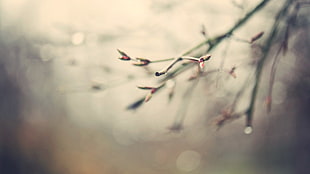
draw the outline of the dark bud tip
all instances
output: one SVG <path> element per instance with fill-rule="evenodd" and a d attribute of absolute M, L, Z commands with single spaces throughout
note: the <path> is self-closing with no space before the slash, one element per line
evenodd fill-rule
<path fill-rule="evenodd" d="M 155 76 L 160 76 L 161 74 L 159 72 L 155 72 Z"/>
<path fill-rule="evenodd" d="M 205 55 L 201 57 L 200 56 L 199 62 L 208 61 L 211 57 L 211 55 Z"/>
<path fill-rule="evenodd" d="M 161 76 L 162 75 L 166 73 L 164 72 L 155 72 L 155 76 Z"/>

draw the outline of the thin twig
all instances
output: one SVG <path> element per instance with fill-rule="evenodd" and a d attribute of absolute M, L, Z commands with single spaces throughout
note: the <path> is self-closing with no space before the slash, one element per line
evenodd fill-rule
<path fill-rule="evenodd" d="M 155 75 L 158 76 L 167 73 L 168 70 L 178 62 L 182 60 L 180 57 L 189 55 L 193 52 L 197 50 L 206 44 L 209 46 L 206 52 L 208 52 L 207 53 L 211 51 L 220 43 L 226 38 L 227 38 L 232 35 L 234 31 L 235 31 L 245 24 L 253 15 L 264 7 L 270 0 L 262 0 L 256 7 L 251 10 L 241 19 L 226 32 L 223 34 L 216 37 L 207 39 L 186 51 L 179 57 L 177 58 L 165 59 L 165 61 L 174 60 L 168 67 L 161 71 L 156 73 Z M 183 64 L 175 69 L 175 70 L 171 72 L 161 80 L 160 81 L 160 82 L 164 82 L 172 78 L 173 78 L 189 69 L 190 68 L 196 64 L 192 62 L 188 62 Z M 138 101 L 133 104 L 139 103 L 138 104 L 138 105 L 142 104 L 140 98 Z M 200 57 L 204 54 L 200 54 L 195 56 L 196 57 Z M 132 108 L 136 108 L 138 107 L 134 107 Z M 131 108 L 133 107 L 128 107 Z"/>
<path fill-rule="evenodd" d="M 153 60 L 150 61 L 150 63 L 157 63 L 162 62 L 171 61 L 175 59 L 176 58 L 167 58 L 167 59 Z"/>
<path fill-rule="evenodd" d="M 209 52 L 215 48 L 222 40 L 230 36 L 234 31 L 238 29 L 249 20 L 252 16 L 266 5 L 270 0 L 262 0 L 257 6 L 251 10 L 241 19 L 231 28 L 226 32 L 223 34 L 216 37 L 215 38 L 206 40 L 200 43 L 182 54 L 183 55 L 188 55 L 194 51 L 198 49 L 204 45 L 207 44 L 209 45 L 207 52 Z"/>
<path fill-rule="evenodd" d="M 210 52 L 220 43 L 226 38 L 227 38 L 232 35 L 234 31 L 235 31 L 238 29 L 249 20 L 252 16 L 266 5 L 270 0 L 262 0 L 256 7 L 251 10 L 241 19 L 233 26 L 223 34 L 220 35 L 213 38 L 210 38 L 202 42 L 191 48 L 182 54 L 180 57 L 189 55 L 193 52 L 197 50 L 206 44 L 209 45 L 209 46 L 206 52 L 208 53 Z M 167 68 L 163 70 L 156 73 L 156 74 L 154 75 L 159 76 L 166 73 L 168 68 L 170 69 L 173 65 L 179 61 L 180 61 L 179 58 L 176 58 Z M 199 54 L 194 57 L 199 57 L 203 55 L 204 54 Z M 191 65 L 192 67 L 192 63 L 187 65 Z M 183 66 L 184 69 L 187 66 Z"/>

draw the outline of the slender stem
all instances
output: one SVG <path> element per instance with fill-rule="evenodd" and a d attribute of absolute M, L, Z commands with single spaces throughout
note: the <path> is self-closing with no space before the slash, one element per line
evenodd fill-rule
<path fill-rule="evenodd" d="M 262 0 L 257 6 L 250 11 L 241 19 L 231 28 L 225 33 L 216 37 L 212 39 L 207 39 L 183 53 L 181 57 L 184 56 L 188 55 L 200 48 L 206 44 L 210 45 L 209 46 L 207 52 L 209 52 L 211 51 L 220 43 L 226 38 L 230 36 L 233 32 L 239 28 L 249 20 L 252 16 L 266 5 L 270 0 Z M 158 76 L 159 76 L 166 73 L 168 68 L 170 69 L 176 62 L 180 61 L 179 59 L 175 59 L 175 61 L 170 64 L 167 68 L 159 72 L 156 72 L 155 75 Z M 193 64 L 189 64 L 186 66 L 182 66 L 181 69 L 178 69 L 176 71 L 183 72 L 185 71 L 180 71 L 183 67 L 184 68 Z M 199 57 L 203 55 L 198 55 L 194 57 Z"/>
<path fill-rule="evenodd" d="M 162 62 L 171 61 L 175 59 L 176 58 L 167 58 L 167 59 L 153 60 L 149 62 L 152 63 L 157 63 Z"/>

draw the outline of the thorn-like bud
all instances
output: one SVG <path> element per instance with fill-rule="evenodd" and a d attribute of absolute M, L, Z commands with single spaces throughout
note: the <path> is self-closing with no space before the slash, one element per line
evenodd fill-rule
<path fill-rule="evenodd" d="M 233 67 L 232 68 L 229 72 L 229 73 L 233 78 L 237 78 L 237 76 L 235 72 L 236 68 L 235 66 Z"/>
<path fill-rule="evenodd" d="M 205 56 L 201 56 L 199 60 L 199 62 L 204 61 L 208 61 L 211 57 L 211 55 L 203 55 Z"/>
<path fill-rule="evenodd" d="M 200 69 L 203 69 L 205 65 L 205 63 L 203 63 L 211 58 L 211 55 L 203 55 L 205 56 L 201 56 L 199 59 L 199 65 Z"/>
<path fill-rule="evenodd" d="M 128 61 L 132 59 L 124 52 L 118 49 L 116 50 L 120 53 L 121 57 L 118 59 L 126 61 Z"/>
<path fill-rule="evenodd" d="M 123 56 L 127 56 L 127 54 L 122 51 L 118 49 L 116 50 Z"/>
<path fill-rule="evenodd" d="M 250 43 L 252 43 L 261 38 L 264 34 L 264 32 L 263 31 L 259 33 L 252 37 Z"/>
<path fill-rule="evenodd" d="M 152 97 L 152 94 L 154 93 L 151 92 L 147 94 L 144 100 L 144 102 L 148 102 Z"/>

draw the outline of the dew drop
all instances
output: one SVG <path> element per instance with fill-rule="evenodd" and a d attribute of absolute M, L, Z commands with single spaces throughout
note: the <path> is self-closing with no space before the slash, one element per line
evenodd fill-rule
<path fill-rule="evenodd" d="M 251 126 L 247 126 L 244 130 L 244 133 L 248 135 L 252 133 L 253 132 L 253 128 Z"/>

